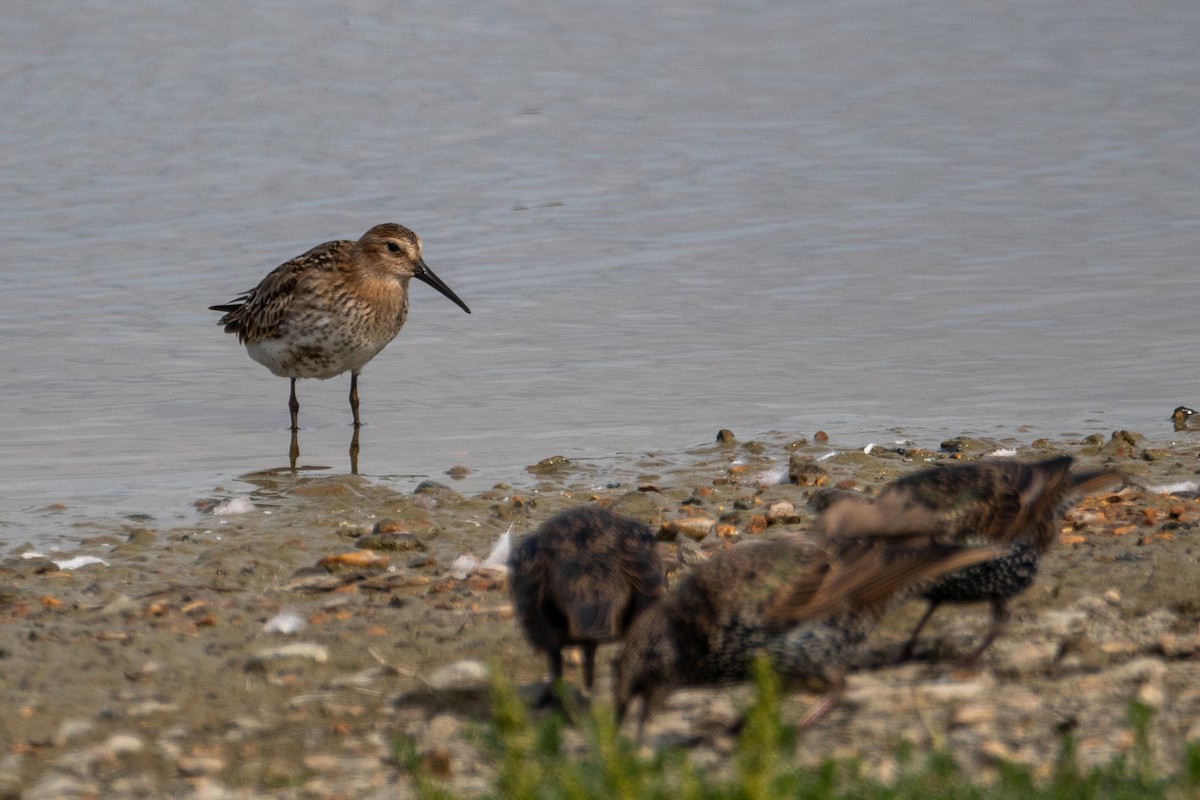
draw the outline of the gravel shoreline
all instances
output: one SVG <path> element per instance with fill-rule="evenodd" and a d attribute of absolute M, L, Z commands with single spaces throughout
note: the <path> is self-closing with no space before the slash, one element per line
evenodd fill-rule
<path fill-rule="evenodd" d="M 465 733 L 488 718 L 484 678 L 488 664 L 500 665 L 528 698 L 541 689 L 545 663 L 523 640 L 512 615 L 502 572 L 475 567 L 507 530 L 519 537 L 562 508 L 595 501 L 644 520 L 660 533 L 664 557 L 677 564 L 676 537 L 706 550 L 805 526 L 810 494 L 825 486 L 870 491 L 902 473 L 950 458 L 973 459 L 1011 450 L 1022 460 L 1071 453 L 1081 469 L 1106 464 L 1124 470 L 1133 483 L 1119 492 L 1087 498 L 1068 515 L 1061 542 L 1045 561 L 1035 587 L 1012 604 L 1014 621 L 972 675 L 955 675 L 955 661 L 987 627 L 987 607 L 943 608 L 929 625 L 916 661 L 896 667 L 894 658 L 924 604 L 907 603 L 878 630 L 841 706 L 800 741 L 797 758 L 815 763 L 829 756 L 859 756 L 878 777 L 895 774 L 894 743 L 943 748 L 985 778 L 998 758 L 1023 763 L 1049 775 L 1063 728 L 1074 729 L 1082 764 L 1098 763 L 1133 747 L 1128 711 L 1134 698 L 1155 709 L 1151 741 L 1163 769 L 1175 769 L 1185 742 L 1200 738 L 1200 506 L 1195 496 L 1200 441 L 1152 442 L 1136 434 L 1121 432 L 1074 441 L 953 439 L 936 451 L 894 446 L 844 450 L 824 440 L 773 434 L 742 443 L 731 437 L 681 454 L 633 456 L 614 467 L 549 458 L 503 485 L 471 496 L 431 482 L 406 495 L 359 477 L 273 473 L 244 477 L 257 488 L 246 497 L 217 491 L 202 522 L 179 528 L 81 532 L 78 555 L 100 556 L 107 563 L 62 570 L 47 558 L 7 558 L 0 573 L 0 797 L 392 798 L 408 796 L 408 779 L 392 756 L 396 736 L 413 736 L 428 765 L 464 794 L 486 790 L 491 771 Z M 720 766 L 732 743 L 721 731 L 746 703 L 747 689 L 677 692 L 647 730 L 650 747 L 694 743 L 693 758 Z M 601 649 L 598 695 L 607 703 L 609 649 Z M 784 711 L 797 719 L 816 695 L 794 694 Z"/>

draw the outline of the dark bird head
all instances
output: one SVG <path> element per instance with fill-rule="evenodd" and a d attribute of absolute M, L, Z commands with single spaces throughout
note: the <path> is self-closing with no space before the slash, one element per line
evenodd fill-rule
<path fill-rule="evenodd" d="M 1189 407 L 1183 406 L 1178 406 L 1172 413 L 1170 420 L 1173 422 L 1174 430 L 1179 431 L 1184 430 L 1189 427 L 1191 419 L 1197 412 Z"/>
<path fill-rule="evenodd" d="M 669 629 L 669 621 L 664 604 L 660 603 L 653 606 L 635 620 L 624 640 L 621 651 L 614 661 L 614 700 L 618 726 L 623 721 L 634 700 L 640 699 L 641 703 L 638 719 L 637 738 L 641 740 L 646 722 L 651 712 L 675 686 L 679 672 L 679 651 Z"/>

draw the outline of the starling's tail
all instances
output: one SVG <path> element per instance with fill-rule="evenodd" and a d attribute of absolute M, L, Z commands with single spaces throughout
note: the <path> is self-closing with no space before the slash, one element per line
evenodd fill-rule
<path fill-rule="evenodd" d="M 616 604 L 612 600 L 599 599 L 591 602 L 578 602 L 570 604 L 566 610 L 568 621 L 568 632 L 571 639 L 589 641 L 602 641 L 616 637 L 618 633 Z"/>
<path fill-rule="evenodd" d="M 1071 474 L 1071 489 L 1074 495 L 1082 496 L 1122 484 L 1127 480 L 1125 475 L 1116 470 L 1108 469 L 1099 469 L 1092 471 L 1075 473 Z"/>

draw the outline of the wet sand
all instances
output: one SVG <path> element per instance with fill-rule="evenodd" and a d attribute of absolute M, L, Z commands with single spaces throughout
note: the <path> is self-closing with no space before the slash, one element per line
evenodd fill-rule
<path fill-rule="evenodd" d="M 951 458 L 974 459 L 1008 449 L 1024 460 L 1069 452 L 1083 469 L 1107 463 L 1126 472 L 1133 483 L 1123 490 L 1086 498 L 1067 517 L 1060 544 L 1045 561 L 1035 587 L 1012 604 L 1014 620 L 974 674 L 956 674 L 955 663 L 987 628 L 986 606 L 942 608 L 927 627 L 914 663 L 891 663 L 924 604 L 908 603 L 884 621 L 839 708 L 801 741 L 797 758 L 857 755 L 879 776 L 892 774 L 894 745 L 903 738 L 923 749 L 940 746 L 984 776 L 1001 757 L 1050 770 L 1062 729 L 1074 729 L 1082 762 L 1094 763 L 1130 749 L 1129 704 L 1135 698 L 1157 709 L 1152 738 L 1163 767 L 1177 766 L 1184 741 L 1200 737 L 1200 506 L 1193 495 L 1200 466 L 1200 433 L 1153 441 L 1127 433 L 1068 440 L 950 440 L 938 451 L 889 444 L 866 451 L 774 432 L 752 441 L 717 442 L 688 451 L 579 462 L 550 458 L 486 492 L 460 495 L 451 476 L 407 495 L 354 476 L 271 473 L 244 477 L 256 490 L 240 497 L 219 489 L 197 501 L 210 512 L 197 524 L 165 529 L 129 525 L 79 531 L 79 555 L 99 556 L 108 563 L 63 570 L 46 558 L 7 558 L 0 574 L 0 797 L 394 797 L 407 795 L 407 778 L 392 758 L 397 736 L 413 736 L 430 766 L 467 794 L 484 790 L 491 771 L 466 734 L 488 716 L 479 665 L 500 665 L 528 698 L 540 691 L 546 663 L 524 643 L 513 619 L 502 573 L 466 570 L 463 553 L 484 558 L 505 530 L 519 537 L 565 506 L 595 501 L 640 518 L 661 534 L 664 556 L 675 563 L 675 535 L 698 538 L 701 551 L 801 528 L 812 518 L 805 504 L 818 487 L 871 489 L 908 471 Z M 743 689 L 678 692 L 647 729 L 650 746 L 679 745 L 701 734 L 692 756 L 720 767 L 732 744 L 720 730 L 735 719 L 747 696 Z M 791 695 L 785 710 L 797 720 L 816 695 Z M 601 649 L 600 694 L 606 703 L 609 650 Z"/>

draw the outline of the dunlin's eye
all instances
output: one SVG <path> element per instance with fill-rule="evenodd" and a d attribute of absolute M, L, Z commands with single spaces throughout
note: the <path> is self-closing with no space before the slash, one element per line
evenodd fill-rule
<path fill-rule="evenodd" d="M 396 253 L 400 252 L 400 246 L 396 242 L 392 241 L 388 241 L 386 245 L 389 252 Z"/>

